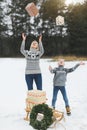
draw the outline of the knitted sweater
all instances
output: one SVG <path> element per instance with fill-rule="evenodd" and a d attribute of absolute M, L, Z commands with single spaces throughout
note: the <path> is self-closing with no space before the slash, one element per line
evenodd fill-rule
<path fill-rule="evenodd" d="M 60 66 L 49 71 L 52 73 L 54 73 L 53 84 L 55 86 L 65 86 L 66 81 L 67 73 L 73 72 L 79 65 L 80 64 L 76 64 L 74 67 L 67 69 L 69 68 L 65 68 L 62 66 Z"/>
<path fill-rule="evenodd" d="M 38 50 L 31 48 L 29 49 L 31 50 L 25 50 L 25 41 L 22 41 L 21 48 L 20 49 L 21 53 L 25 56 L 26 60 L 26 65 L 25 74 L 36 74 L 41 73 L 40 67 L 39 64 L 40 57 L 42 56 L 44 52 L 44 49 L 41 41 L 39 44 L 39 50 Z"/>

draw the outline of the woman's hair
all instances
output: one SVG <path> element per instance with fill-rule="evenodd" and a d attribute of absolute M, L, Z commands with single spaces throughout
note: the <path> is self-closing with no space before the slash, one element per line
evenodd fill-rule
<path fill-rule="evenodd" d="M 39 46 L 37 41 L 35 40 L 31 42 L 30 48 L 32 48 L 32 46 L 35 42 L 37 44 L 37 48 L 35 49 L 39 50 Z"/>

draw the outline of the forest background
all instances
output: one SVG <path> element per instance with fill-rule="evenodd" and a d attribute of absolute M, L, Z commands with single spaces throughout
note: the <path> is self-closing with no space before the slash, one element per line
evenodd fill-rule
<path fill-rule="evenodd" d="M 21 53 L 20 52 L 20 48 L 22 40 L 21 35 L 23 31 L 27 36 L 26 43 L 26 49 L 29 49 L 29 47 L 31 43 L 34 39 L 38 41 L 38 38 L 40 34 L 44 35 L 42 40 L 45 51 L 44 56 L 47 57 L 63 55 L 64 56 L 72 56 L 70 55 L 78 56 L 82 56 L 86 57 L 87 55 L 87 0 L 86 0 L 82 3 L 73 4 L 67 5 L 65 4 L 65 0 L 0 0 L 0 57 L 22 57 Z M 30 17 L 25 9 L 26 5 L 31 2 L 34 2 L 38 8 L 39 10 L 39 15 L 35 17 Z M 61 26 L 60 25 L 56 25 L 56 18 L 59 14 L 60 15 L 64 17 L 65 24 Z"/>

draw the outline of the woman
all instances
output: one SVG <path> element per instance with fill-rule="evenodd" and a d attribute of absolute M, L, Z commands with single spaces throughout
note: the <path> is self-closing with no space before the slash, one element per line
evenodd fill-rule
<path fill-rule="evenodd" d="M 23 55 L 25 56 L 26 60 L 26 64 L 25 75 L 25 79 L 27 84 L 28 90 L 32 90 L 33 88 L 33 80 L 35 81 L 37 89 L 40 90 L 42 90 L 42 76 L 39 64 L 40 57 L 43 55 L 44 51 L 44 49 L 42 43 L 42 34 L 39 38 L 39 43 L 35 40 L 32 42 L 29 50 L 25 50 L 25 48 L 26 34 L 25 36 L 23 32 L 22 35 L 22 39 L 23 39 L 20 50 Z"/>

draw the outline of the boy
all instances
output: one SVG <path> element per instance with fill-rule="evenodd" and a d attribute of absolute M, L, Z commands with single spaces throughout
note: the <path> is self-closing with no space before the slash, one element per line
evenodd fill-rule
<path fill-rule="evenodd" d="M 53 86 L 54 86 L 53 89 L 53 95 L 52 102 L 52 106 L 55 110 L 55 106 L 57 98 L 58 91 L 60 90 L 63 97 L 63 99 L 65 103 L 66 112 L 68 115 L 71 114 L 70 106 L 69 103 L 66 91 L 65 86 L 66 79 L 67 75 L 67 73 L 73 72 L 79 65 L 85 65 L 83 64 L 85 63 L 81 62 L 77 64 L 73 67 L 68 69 L 69 68 L 64 68 L 65 63 L 64 59 L 59 59 L 58 63 L 58 67 L 57 67 L 53 69 L 51 68 L 53 67 L 49 66 L 49 69 L 51 73 L 54 73 Z"/>

